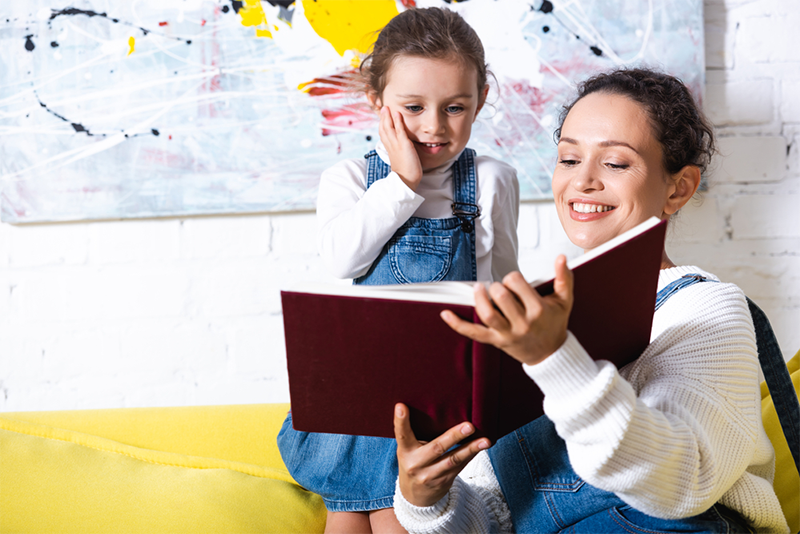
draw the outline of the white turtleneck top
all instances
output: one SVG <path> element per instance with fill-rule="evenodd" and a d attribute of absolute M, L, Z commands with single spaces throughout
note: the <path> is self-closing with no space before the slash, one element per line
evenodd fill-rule
<path fill-rule="evenodd" d="M 752 319 L 742 290 L 729 283 L 699 283 L 676 292 L 654 315 L 650 344 L 639 358 L 619 371 L 609 362 L 593 360 L 571 333 L 562 347 L 541 363 L 523 368 L 545 394 L 544 410 L 566 443 L 573 470 L 591 485 L 617 494 L 624 502 L 649 515 L 665 518 L 691 517 L 703 512 L 718 502 L 740 513 L 756 532 L 786 533 L 790 532 L 773 488 L 774 450 L 762 426 L 757 354 Z M 512 532 L 513 528 L 505 498 L 484 450 L 464 470 L 448 494 L 432 506 L 423 508 L 410 505 L 397 488 L 394 507 L 399 521 L 411 533 L 435 533 Z M 717 279 L 699 268 L 683 266 L 660 271 L 658 290 L 685 274 L 698 273 Z"/>
<path fill-rule="evenodd" d="M 411 191 L 394 171 L 366 189 L 367 159 L 360 158 L 341 161 L 322 173 L 317 204 L 318 246 L 322 259 L 332 274 L 339 278 L 354 278 L 365 274 L 384 246 L 394 234 L 410 217 L 431 218 L 452 218 L 453 184 L 452 165 L 457 158 L 453 158 L 441 166 L 424 172 L 423 177 L 416 191 Z M 481 207 L 481 216 L 475 220 L 477 279 L 483 281 L 499 281 L 507 274 L 518 269 L 517 257 L 518 251 L 517 226 L 519 206 L 519 186 L 514 168 L 490 157 L 476 155 L 476 203 Z M 375 149 L 383 161 L 389 164 L 388 154 L 380 141 Z"/>

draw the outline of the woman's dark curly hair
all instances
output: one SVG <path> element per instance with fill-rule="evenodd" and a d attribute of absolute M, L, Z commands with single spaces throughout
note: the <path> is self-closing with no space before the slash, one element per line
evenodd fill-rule
<path fill-rule="evenodd" d="M 563 108 L 559 118 L 559 125 L 553 137 L 558 142 L 565 119 L 574 105 L 584 97 L 595 92 L 625 96 L 642 105 L 648 112 L 655 137 L 662 147 L 664 168 L 671 174 L 675 174 L 687 165 L 693 165 L 705 172 L 715 151 L 715 138 L 712 125 L 704 115 L 683 82 L 673 76 L 643 68 L 624 68 L 596 75 L 579 84 L 577 97 L 568 105 Z"/>

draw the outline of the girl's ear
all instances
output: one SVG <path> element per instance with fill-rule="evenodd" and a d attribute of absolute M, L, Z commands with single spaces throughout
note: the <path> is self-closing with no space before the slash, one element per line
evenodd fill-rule
<path fill-rule="evenodd" d="M 687 203 L 698 189 L 701 179 L 701 173 L 699 167 L 692 165 L 687 165 L 677 173 L 671 177 L 673 184 L 673 191 L 667 199 L 664 209 L 665 215 L 671 215 L 675 213 Z"/>
<path fill-rule="evenodd" d="M 376 111 L 380 111 L 382 104 L 378 95 L 374 90 L 368 90 L 366 95 L 371 107 Z"/>
<path fill-rule="evenodd" d="M 472 120 L 474 121 L 484 105 L 486 101 L 489 90 L 489 86 L 490 85 L 486 84 L 483 89 L 479 96 L 479 100 L 474 119 Z"/>

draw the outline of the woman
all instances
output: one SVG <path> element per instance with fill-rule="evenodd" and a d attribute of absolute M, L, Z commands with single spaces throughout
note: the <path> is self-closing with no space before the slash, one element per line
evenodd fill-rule
<path fill-rule="evenodd" d="M 491 445 L 485 438 L 452 448 L 475 430 L 466 422 L 425 445 L 415 440 L 404 404 L 397 405 L 395 416 L 399 471 L 394 507 L 401 524 L 411 532 L 752 532 L 789 532 L 772 486 L 775 454 L 761 424 L 757 353 L 752 321 L 742 291 L 695 266 L 676 266 L 664 252 L 650 345 L 637 360 L 620 370 L 605 362 L 595 362 L 566 328 L 572 304 L 572 279 L 563 255 L 556 260 L 555 294 L 542 299 L 517 272 L 488 288 L 476 287 L 476 308 L 484 325 L 468 323 L 445 311 L 441 316 L 455 330 L 471 338 L 500 347 L 523 364 L 525 370 L 545 394 L 545 416 Z M 570 240 L 588 251 L 653 216 L 669 219 L 693 196 L 714 149 L 713 132 L 684 85 L 671 76 L 643 69 L 625 69 L 595 76 L 580 85 L 577 99 L 565 109 L 557 132 L 558 162 L 551 182 L 559 218 Z"/>

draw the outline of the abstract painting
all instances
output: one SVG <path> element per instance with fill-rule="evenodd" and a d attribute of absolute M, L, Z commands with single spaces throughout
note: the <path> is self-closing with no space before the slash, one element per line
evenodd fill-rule
<path fill-rule="evenodd" d="M 460 12 L 482 38 L 493 77 L 489 99 L 475 126 L 469 147 L 513 165 L 519 171 L 522 199 L 546 199 L 556 152 L 552 136 L 562 104 L 568 100 L 577 82 L 596 72 L 623 65 L 651 65 L 677 75 L 701 98 L 704 70 L 702 0 L 422 0 L 135 0 L 127 3 L 102 0 L 28 0 L 0 3 L 0 184 L 2 221 L 16 223 L 308 210 L 314 207 L 320 172 L 340 159 L 363 156 L 377 141 L 377 119 L 363 96 L 349 91 L 347 83 L 382 26 L 401 10 L 439 5 Z"/>

